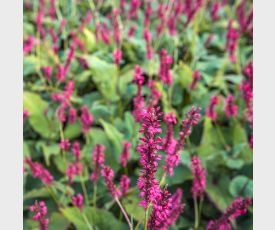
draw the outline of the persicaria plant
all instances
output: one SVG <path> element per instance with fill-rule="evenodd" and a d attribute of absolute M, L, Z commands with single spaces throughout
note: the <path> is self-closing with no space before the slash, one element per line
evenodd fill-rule
<path fill-rule="evenodd" d="M 253 182 L 252 178 L 253 158 L 253 63 L 252 55 L 253 9 L 250 1 L 176 0 L 167 1 L 145 0 L 114 1 L 92 0 L 83 1 L 24 0 L 24 34 L 23 38 L 24 70 L 23 131 L 24 141 L 24 229 L 66 229 L 93 230 L 102 229 L 159 230 L 174 229 L 215 230 L 252 229 L 253 203 Z"/>

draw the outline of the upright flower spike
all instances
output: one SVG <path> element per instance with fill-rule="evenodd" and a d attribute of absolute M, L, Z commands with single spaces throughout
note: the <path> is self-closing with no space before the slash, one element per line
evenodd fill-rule
<path fill-rule="evenodd" d="M 33 220 L 38 221 L 39 225 L 39 229 L 42 230 L 48 230 L 49 219 L 45 217 L 47 213 L 47 208 L 45 202 L 43 201 L 37 202 L 39 201 L 35 201 L 34 205 L 31 205 L 29 208 L 30 211 L 34 213 Z"/>
<path fill-rule="evenodd" d="M 155 179 L 155 174 L 157 170 L 158 162 L 161 158 L 157 151 L 161 149 L 161 143 L 162 141 L 158 134 L 162 132 L 159 122 L 160 122 L 159 117 L 162 114 L 159 112 L 160 108 L 159 107 L 155 109 L 153 107 L 149 107 L 144 114 L 142 128 L 140 131 L 145 136 L 139 139 L 143 142 L 137 146 L 137 150 L 140 154 L 140 164 L 142 168 L 140 171 L 141 174 L 139 178 L 137 183 L 140 191 L 140 195 L 142 198 L 140 205 L 146 208 L 150 202 L 155 202 L 158 197 L 159 197 L 160 193 L 159 184 L 156 178 Z"/>
<path fill-rule="evenodd" d="M 123 150 L 120 156 L 120 164 L 123 165 L 121 166 L 125 168 L 127 165 L 128 160 L 129 162 L 130 156 L 130 151 L 129 151 L 131 147 L 131 143 L 127 141 L 124 141 L 123 144 Z"/>
<path fill-rule="evenodd" d="M 142 118 L 143 118 L 144 102 L 144 97 L 142 94 L 142 86 L 144 82 L 144 78 L 142 75 L 142 71 L 139 65 L 136 65 L 135 67 L 134 82 L 138 87 L 136 96 L 133 99 L 133 104 L 134 108 L 132 113 L 134 117 L 136 122 L 141 122 Z"/>
<path fill-rule="evenodd" d="M 116 186 L 113 181 L 114 176 L 114 172 L 113 171 L 109 166 L 103 165 L 102 168 L 101 173 L 104 178 L 105 182 L 106 185 L 109 191 L 113 197 L 113 198 L 117 198 L 121 196 L 121 194 L 120 190 L 117 189 Z"/>
<path fill-rule="evenodd" d="M 137 10 L 138 12 L 139 7 L 140 7 L 142 2 L 139 0 L 131 0 L 130 5 L 130 7 L 128 13 L 128 18 L 131 19 L 138 19 Z"/>
<path fill-rule="evenodd" d="M 70 140 L 66 139 L 64 139 L 60 141 L 59 145 L 60 149 L 64 151 L 68 151 L 69 150 L 71 145 Z"/>
<path fill-rule="evenodd" d="M 171 205 L 171 198 L 169 198 L 171 194 L 169 192 L 166 187 L 160 192 L 160 196 L 157 199 L 153 204 L 153 207 L 152 212 L 150 218 L 148 222 L 148 228 L 151 230 L 158 230 L 167 229 L 166 224 L 167 219 L 169 214 L 170 209 L 172 208 Z"/>
<path fill-rule="evenodd" d="M 75 196 L 74 196 L 71 198 L 73 205 L 80 209 L 82 212 L 83 208 L 83 203 L 84 199 L 82 194 L 80 193 L 79 193 Z"/>
<path fill-rule="evenodd" d="M 227 117 L 233 117 L 237 116 L 238 112 L 238 106 L 234 104 L 234 96 L 232 95 L 228 95 L 228 96 L 225 100 L 225 106 L 224 111 Z"/>
<path fill-rule="evenodd" d="M 199 70 L 195 70 L 193 73 L 193 77 L 190 87 L 191 90 L 194 90 L 198 81 L 201 79 L 201 74 Z"/>
<path fill-rule="evenodd" d="M 191 168 L 193 175 L 193 182 L 191 191 L 194 198 L 200 197 L 203 196 L 206 186 L 206 174 L 205 170 L 201 165 L 200 159 L 196 156 L 192 156 L 194 157 L 191 157 Z"/>
<path fill-rule="evenodd" d="M 96 144 L 93 151 L 92 157 L 94 169 L 90 177 L 91 181 L 96 182 L 98 181 L 100 173 L 100 168 L 104 163 L 105 159 L 105 155 L 104 152 L 105 148 L 104 145 L 98 144 Z"/>
<path fill-rule="evenodd" d="M 68 121 L 70 124 L 74 124 L 76 122 L 77 118 L 77 110 L 72 107 L 70 107 L 68 117 Z"/>
<path fill-rule="evenodd" d="M 147 85 L 150 90 L 150 102 L 153 106 L 157 105 L 161 97 L 161 93 L 157 88 L 156 83 L 157 82 L 153 80 L 149 80 L 147 84 Z"/>
<path fill-rule="evenodd" d="M 27 54 L 31 52 L 35 45 L 35 38 L 32 36 L 30 34 L 24 42 L 23 45 L 23 50 L 24 54 Z"/>
<path fill-rule="evenodd" d="M 214 221 L 210 221 L 207 226 L 206 230 L 231 230 L 231 227 L 230 220 L 236 219 L 239 216 L 244 215 L 247 211 L 248 206 L 252 205 L 252 199 L 247 197 L 248 198 L 240 199 L 242 198 L 237 198 L 227 209 L 225 213 L 218 219 Z"/>
<path fill-rule="evenodd" d="M 128 176 L 126 175 L 122 175 L 120 179 L 120 187 L 121 195 L 123 196 L 127 194 L 130 186 L 130 180 Z"/>
<path fill-rule="evenodd" d="M 173 125 L 175 125 L 177 123 L 175 114 L 172 112 L 171 112 L 164 115 L 164 120 L 166 124 L 167 127 L 165 136 L 163 139 L 162 147 L 163 151 L 167 154 L 169 154 L 170 151 L 174 149 L 176 142 L 176 141 L 174 138 Z"/>
<path fill-rule="evenodd" d="M 210 98 L 210 103 L 206 111 L 206 114 L 210 119 L 215 120 L 217 119 L 217 111 L 216 113 L 215 109 L 218 103 L 218 97 L 215 95 Z"/>
<path fill-rule="evenodd" d="M 48 170 L 44 168 L 42 164 L 35 162 L 34 163 L 30 157 L 29 157 L 25 159 L 25 162 L 29 167 L 32 173 L 32 175 L 34 178 L 38 178 L 44 183 L 48 185 L 49 185 L 53 182 L 54 178 L 53 177 Z"/>
<path fill-rule="evenodd" d="M 182 203 L 181 202 L 183 192 L 181 188 L 180 190 L 179 187 L 173 195 L 172 194 L 171 201 L 171 208 L 168 213 L 167 220 L 166 219 L 165 225 L 166 227 L 171 226 L 173 226 L 179 217 L 180 215 L 184 210 L 185 205 Z"/>
<path fill-rule="evenodd" d="M 184 148 L 185 140 L 192 132 L 192 127 L 197 124 L 201 116 L 199 113 L 201 109 L 200 107 L 196 107 L 194 105 L 186 115 L 186 119 L 182 121 L 181 129 L 179 135 L 180 136 L 178 140 L 176 140 L 176 144 L 170 145 L 170 148 L 167 154 L 165 161 L 164 169 L 165 173 L 169 173 L 170 176 L 172 176 L 174 172 L 174 167 L 178 166 L 180 157 L 180 155 L 179 151 Z"/>
<path fill-rule="evenodd" d="M 93 122 L 93 117 L 91 113 L 89 111 L 87 106 L 82 106 L 81 109 L 81 115 L 80 119 L 82 124 L 82 130 L 85 135 L 89 130 L 89 129 Z"/>
<path fill-rule="evenodd" d="M 113 60 L 116 65 L 119 65 L 121 61 L 122 57 L 122 51 L 120 49 L 116 49 L 113 53 Z"/>
<path fill-rule="evenodd" d="M 169 86 L 171 85 L 173 81 L 172 76 L 170 69 L 170 65 L 171 65 L 173 61 L 172 56 L 168 55 L 167 51 L 163 49 L 163 50 L 160 51 L 160 61 L 159 74 L 160 78 L 163 83 L 168 85 Z"/>
<path fill-rule="evenodd" d="M 222 5 L 222 4 L 218 2 L 214 2 L 216 3 L 213 3 L 211 10 L 211 18 L 213 21 L 217 21 L 219 19 L 219 15 L 218 14 L 220 9 Z"/>
<path fill-rule="evenodd" d="M 50 66 L 45 66 L 40 68 L 42 69 L 41 70 L 44 76 L 47 80 L 50 80 L 52 75 L 52 67 Z"/>
<path fill-rule="evenodd" d="M 72 146 L 72 151 L 76 158 L 76 162 L 79 162 L 80 160 L 81 155 L 80 144 L 79 142 L 75 141 Z"/>
<path fill-rule="evenodd" d="M 29 111 L 26 109 L 24 109 L 23 112 L 23 118 L 24 122 L 26 118 L 27 119 L 29 116 Z"/>
<path fill-rule="evenodd" d="M 227 38 L 226 49 L 228 51 L 230 60 L 233 64 L 236 60 L 235 51 L 236 50 L 239 36 L 239 33 L 237 29 L 233 28 L 233 22 L 234 21 L 230 20 L 228 25 L 228 29 L 226 37 Z"/>

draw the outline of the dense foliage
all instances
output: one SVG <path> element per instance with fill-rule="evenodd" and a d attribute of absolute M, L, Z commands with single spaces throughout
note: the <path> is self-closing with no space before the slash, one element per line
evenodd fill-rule
<path fill-rule="evenodd" d="M 253 65 L 252 59 L 253 47 L 252 0 L 219 1 L 211 0 L 170 0 L 166 1 L 146 0 L 24 0 L 24 39 L 23 43 L 24 59 L 24 95 L 23 99 L 24 115 L 24 229 L 95 229 L 206 229 L 211 230 L 252 229 L 253 111 Z"/>

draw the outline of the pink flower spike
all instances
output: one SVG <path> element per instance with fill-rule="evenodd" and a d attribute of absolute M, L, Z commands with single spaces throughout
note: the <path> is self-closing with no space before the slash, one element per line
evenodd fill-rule
<path fill-rule="evenodd" d="M 50 66 L 44 66 L 46 67 L 42 67 L 41 70 L 44 76 L 47 80 L 50 80 L 52 75 L 52 67 Z"/>
<path fill-rule="evenodd" d="M 116 49 L 113 53 L 113 60 L 116 65 L 119 65 L 121 61 L 122 57 L 122 51 L 120 49 Z"/>
<path fill-rule="evenodd" d="M 114 176 L 114 172 L 113 171 L 109 166 L 103 165 L 102 168 L 101 173 L 104 178 L 105 182 L 106 185 L 109 191 L 113 197 L 113 198 L 117 198 L 121 196 L 121 192 L 116 188 L 116 186 L 113 181 Z"/>
<path fill-rule="evenodd" d="M 192 158 L 191 156 L 191 168 L 193 175 L 194 178 L 193 179 L 192 189 L 191 189 L 193 197 L 195 198 L 203 196 L 204 190 L 205 192 L 206 182 L 206 173 L 205 169 L 202 168 L 200 160 L 197 156 L 193 156 Z"/>
<path fill-rule="evenodd" d="M 244 215 L 247 211 L 248 206 L 252 205 L 252 199 L 248 197 L 244 198 L 245 199 L 238 198 L 227 208 L 224 214 L 218 219 L 214 221 L 210 221 L 207 226 L 206 230 L 231 230 L 231 226 L 230 221 L 237 218 L 239 216 Z"/>
<path fill-rule="evenodd" d="M 61 140 L 59 144 L 61 150 L 66 151 L 68 151 L 71 145 L 69 140 L 67 139 L 63 139 L 65 140 Z"/>
<path fill-rule="evenodd" d="M 120 179 L 120 187 L 121 195 L 123 196 L 127 194 L 130 186 L 130 179 L 126 176 L 128 175 L 122 175 Z"/>
<path fill-rule="evenodd" d="M 26 109 L 24 109 L 23 112 L 23 120 L 27 119 L 29 116 L 29 111 Z"/>
<path fill-rule="evenodd" d="M 143 142 L 137 146 L 137 150 L 140 154 L 140 164 L 142 168 L 140 171 L 141 175 L 138 179 L 137 185 L 138 185 L 140 191 L 140 195 L 142 198 L 140 205 L 146 208 L 150 202 L 155 202 L 157 198 L 160 194 L 159 184 L 156 178 L 155 179 L 155 174 L 157 170 L 158 163 L 157 162 L 161 159 L 161 155 L 158 154 L 158 150 L 160 150 L 162 141 L 159 135 L 162 131 L 159 124 L 160 120 L 158 119 L 161 114 L 159 111 L 160 109 L 159 107 L 155 109 L 153 107 L 149 107 L 145 112 L 143 119 L 142 129 L 140 131 L 143 135 L 143 137 L 139 139 Z"/>
<path fill-rule="evenodd" d="M 80 209 L 82 212 L 83 208 L 83 203 L 84 199 L 81 193 L 79 193 L 75 196 L 74 196 L 71 198 L 73 205 Z"/>
<path fill-rule="evenodd" d="M 45 218 L 45 216 L 47 213 L 47 208 L 45 202 L 43 201 L 38 202 L 37 199 L 34 204 L 29 207 L 29 210 L 32 212 L 34 212 L 33 220 L 38 221 L 39 225 L 39 229 L 42 230 L 48 230 L 49 219 L 47 218 Z"/>
<path fill-rule="evenodd" d="M 123 150 L 120 156 L 120 165 L 121 163 L 122 167 L 126 167 L 127 166 L 127 162 L 128 162 L 130 158 L 130 154 L 129 150 L 131 147 L 131 143 L 127 141 L 124 141 L 123 144 Z"/>
<path fill-rule="evenodd" d="M 200 71 L 196 70 L 193 72 L 193 79 L 191 84 L 190 87 L 191 90 L 194 90 L 198 81 L 201 79 L 201 75 Z"/>
<path fill-rule="evenodd" d="M 210 103 L 206 111 L 206 114 L 210 119 L 215 120 L 217 119 L 217 114 L 215 110 L 216 105 L 217 107 L 218 101 L 219 101 L 217 96 L 215 95 L 210 98 Z"/>
<path fill-rule="evenodd" d="M 87 106 L 82 106 L 81 109 L 81 115 L 80 119 L 82 124 L 82 130 L 85 135 L 89 130 L 89 129 L 93 122 L 93 117 L 91 113 L 89 111 Z"/>
<path fill-rule="evenodd" d="M 171 65 L 173 61 L 172 56 L 168 55 L 167 51 L 163 49 L 163 50 L 160 51 L 160 59 L 159 76 L 160 78 L 163 83 L 168 85 L 169 86 L 171 85 L 173 81 L 172 76 L 170 69 L 170 65 Z"/>
<path fill-rule="evenodd" d="M 104 145 L 98 144 L 96 144 L 94 148 L 92 157 L 94 169 L 90 177 L 91 181 L 96 182 L 98 181 L 100 173 L 100 168 L 104 163 L 105 159 L 105 155 L 104 152 L 105 148 Z"/>
<path fill-rule="evenodd" d="M 234 102 L 234 98 L 233 95 L 228 95 L 228 96 L 225 100 L 225 104 L 226 102 L 225 106 L 224 111 L 227 117 L 233 117 L 237 116 L 238 112 L 238 106 L 233 103 Z"/>

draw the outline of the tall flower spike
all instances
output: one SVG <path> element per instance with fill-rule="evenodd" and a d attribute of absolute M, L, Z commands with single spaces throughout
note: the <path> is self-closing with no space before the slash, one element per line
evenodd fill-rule
<path fill-rule="evenodd" d="M 218 97 L 215 95 L 210 98 L 210 103 L 206 111 L 206 114 L 210 119 L 215 120 L 217 119 L 217 112 L 215 110 L 216 105 L 217 107 L 218 101 Z"/>
<path fill-rule="evenodd" d="M 98 181 L 100 173 L 100 168 L 103 164 L 105 160 L 105 157 L 104 152 L 105 148 L 104 145 L 98 144 L 96 144 L 94 148 L 92 157 L 93 161 L 94 169 L 90 177 L 91 181 L 96 182 Z"/>
<path fill-rule="evenodd" d="M 109 191 L 113 197 L 113 198 L 117 198 L 121 196 L 121 192 L 116 188 L 116 186 L 113 181 L 114 176 L 114 172 L 113 171 L 109 166 L 103 165 L 102 168 L 101 173 L 104 178 L 105 182 L 106 185 Z"/>
<path fill-rule="evenodd" d="M 160 194 L 159 183 L 155 177 L 155 173 L 157 170 L 158 162 L 161 158 L 157 151 L 161 149 L 160 145 L 162 141 L 158 134 L 162 132 L 159 124 L 160 120 L 158 119 L 161 114 L 159 111 L 160 109 L 159 107 L 155 109 L 153 107 L 149 107 L 146 111 L 144 115 L 142 127 L 140 131 L 145 136 L 139 139 L 143 142 L 137 146 L 137 150 L 140 154 L 140 165 L 143 167 L 140 171 L 141 174 L 139 178 L 137 183 L 140 191 L 140 195 L 142 198 L 140 205 L 146 208 L 150 202 L 155 202 L 157 198 L 158 198 Z"/>
<path fill-rule="evenodd" d="M 200 80 L 201 76 L 201 74 L 199 70 L 195 70 L 193 73 L 193 79 L 191 84 L 190 87 L 191 90 L 194 90 L 198 81 Z"/>
<path fill-rule="evenodd" d="M 82 124 L 82 129 L 83 133 L 87 133 L 89 130 L 89 129 L 93 122 L 93 117 L 91 113 L 89 111 L 87 106 L 82 106 L 81 109 L 81 115 L 80 119 Z"/>
<path fill-rule="evenodd" d="M 185 140 L 192 132 L 192 127 L 197 124 L 198 124 L 199 119 L 201 116 L 199 113 L 201 109 L 200 107 L 195 107 L 194 105 L 186 115 L 186 119 L 182 121 L 181 129 L 179 135 L 180 136 L 178 140 L 177 140 L 175 144 L 171 145 L 166 157 L 165 162 L 164 169 L 165 173 L 169 173 L 171 177 L 172 176 L 174 172 L 174 167 L 179 165 L 180 154 L 179 151 L 184 148 Z"/>
<path fill-rule="evenodd" d="M 122 167 L 126 167 L 128 160 L 129 162 L 130 157 L 130 153 L 129 149 L 131 148 L 131 143 L 127 141 L 124 141 L 123 144 L 123 150 L 120 156 L 120 165 L 121 163 Z"/>
<path fill-rule="evenodd" d="M 35 162 L 34 163 L 30 157 L 29 157 L 25 159 L 25 162 L 29 167 L 32 173 L 32 175 L 34 178 L 38 178 L 44 183 L 48 185 L 49 185 L 53 182 L 54 178 L 53 177 L 48 170 L 44 168 L 42 164 Z"/>
<path fill-rule="evenodd" d="M 172 76 L 170 69 L 170 65 L 171 65 L 173 61 L 172 56 L 168 55 L 167 51 L 163 49 L 163 50 L 160 51 L 160 63 L 159 74 L 160 78 L 163 83 L 168 85 L 169 86 L 171 85 L 173 81 Z"/>
<path fill-rule="evenodd" d="M 73 205 L 80 209 L 82 212 L 83 208 L 83 201 L 84 199 L 81 193 L 79 193 L 75 196 L 74 196 L 71 198 Z"/>
<path fill-rule="evenodd" d="M 126 176 L 128 175 L 122 175 L 120 179 L 120 187 L 121 195 L 123 196 L 127 194 L 129 189 L 130 183 L 130 179 Z"/>
<path fill-rule="evenodd" d="M 157 199 L 155 203 L 154 201 L 152 212 L 150 218 L 148 222 L 148 228 L 151 230 L 160 230 L 165 229 L 167 228 L 166 223 L 167 219 L 169 215 L 169 212 L 172 207 L 171 206 L 171 198 L 169 198 L 171 194 L 169 192 L 166 187 L 160 192 L 160 196 Z"/>
<path fill-rule="evenodd" d="M 193 175 L 193 182 L 191 191 L 194 198 L 201 197 L 203 194 L 205 190 L 206 186 L 206 174 L 205 170 L 201 165 L 200 159 L 196 156 L 192 156 L 194 157 L 191 157 L 191 168 Z"/>
<path fill-rule="evenodd" d="M 226 49 L 228 51 L 230 60 L 233 64 L 236 60 L 235 51 L 236 50 L 239 36 L 239 33 L 237 29 L 233 28 L 233 22 L 234 21 L 230 20 L 228 25 L 228 29 L 226 37 L 227 38 Z"/>
<path fill-rule="evenodd" d="M 142 71 L 139 65 L 136 65 L 135 67 L 134 82 L 138 87 L 136 96 L 133 99 L 133 104 L 134 108 L 132 113 L 134 117 L 136 122 L 141 122 L 142 118 L 143 118 L 144 102 L 144 97 L 142 94 L 142 86 L 144 82 L 144 78 L 142 75 Z"/>
<path fill-rule="evenodd" d="M 227 209 L 225 213 L 218 219 L 214 221 L 210 221 L 208 224 L 206 229 L 209 230 L 231 230 L 231 227 L 230 220 L 236 219 L 238 216 L 243 215 L 247 212 L 247 210 L 248 206 L 252 205 L 252 199 L 247 197 L 248 198 L 240 199 L 242 198 L 237 198 Z"/>
<path fill-rule="evenodd" d="M 166 124 L 167 127 L 165 136 L 163 139 L 162 148 L 165 153 L 169 154 L 170 151 L 174 149 L 176 142 L 174 138 L 173 125 L 175 125 L 177 123 L 175 114 L 172 112 L 171 112 L 164 115 L 164 120 Z"/>
<path fill-rule="evenodd" d="M 35 201 L 35 204 L 30 206 L 29 209 L 30 211 L 34 213 L 33 220 L 38 221 L 39 225 L 39 229 L 42 230 L 48 230 L 49 219 L 47 218 L 45 218 L 45 216 L 47 213 L 47 208 L 45 202 L 43 201 L 37 202 L 39 201 Z"/>
<path fill-rule="evenodd" d="M 227 117 L 233 117 L 237 116 L 238 112 L 238 106 L 234 104 L 234 96 L 232 95 L 228 95 L 228 96 L 225 100 L 225 106 L 224 111 Z"/>
<path fill-rule="evenodd" d="M 171 208 L 169 211 L 167 219 L 165 225 L 166 227 L 171 226 L 173 226 L 179 217 L 180 215 L 184 210 L 185 205 L 182 203 L 181 202 L 183 192 L 182 189 L 180 189 L 178 188 L 171 198 Z"/>

